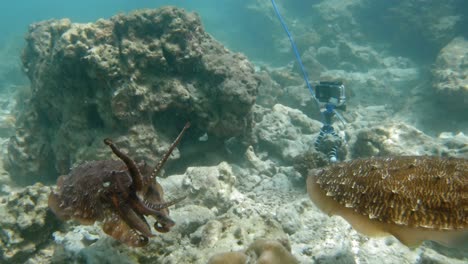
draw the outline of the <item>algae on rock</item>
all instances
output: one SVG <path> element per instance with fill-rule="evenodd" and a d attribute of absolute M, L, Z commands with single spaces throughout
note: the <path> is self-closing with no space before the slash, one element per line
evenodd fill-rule
<path fill-rule="evenodd" d="M 170 140 L 188 119 L 193 123 L 195 133 L 205 133 L 222 141 L 233 137 L 248 138 L 251 131 L 251 110 L 256 98 L 259 81 L 253 67 L 243 55 L 230 52 L 205 32 L 198 16 L 174 7 L 165 7 L 154 10 L 143 10 L 128 14 L 117 15 L 107 20 L 101 19 L 94 23 L 83 24 L 71 23 L 68 19 L 44 21 L 31 25 L 26 39 L 27 44 L 22 57 L 24 69 L 31 82 L 32 90 L 31 101 L 18 118 L 15 136 L 9 141 L 9 153 L 6 159 L 7 169 L 17 182 L 28 183 L 40 180 L 52 180 L 59 174 L 66 174 L 72 165 L 84 159 L 96 159 L 102 157 L 101 139 L 105 137 L 116 138 L 130 149 L 141 150 L 145 156 L 134 155 L 137 159 L 148 158 L 148 153 L 158 157 L 169 144 Z M 147 132 L 146 139 L 132 141 L 120 136 L 131 134 L 141 135 L 141 126 Z"/>

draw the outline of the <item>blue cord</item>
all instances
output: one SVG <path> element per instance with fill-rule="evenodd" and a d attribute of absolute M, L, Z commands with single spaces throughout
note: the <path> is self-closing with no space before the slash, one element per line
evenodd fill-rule
<path fill-rule="evenodd" d="M 321 106 L 318 100 L 315 96 L 314 90 L 311 85 L 309 81 L 298 51 L 294 41 L 282 17 L 274 0 L 271 0 L 273 6 L 276 14 L 288 36 L 295 55 L 300 67 L 303 74 L 304 79 L 313 99 L 314 99 L 318 106 Z M 335 106 L 331 104 L 327 104 L 324 112 L 320 111 L 324 124 L 315 143 L 316 148 L 321 142 L 323 138 L 326 134 L 330 134 L 336 138 L 340 138 L 336 133 L 331 125 L 331 121 L 326 118 L 325 111 L 329 115 L 336 113 L 339 118 L 344 122 L 342 118 L 337 111 L 333 110 Z M 335 144 L 329 153 L 329 158 L 332 163 L 337 161 L 337 156 L 338 146 Z"/>
<path fill-rule="evenodd" d="M 276 14 L 282 25 L 287 34 L 299 65 L 303 74 L 304 79 L 309 90 L 312 95 L 312 97 L 316 100 L 314 92 L 314 90 L 308 79 L 307 74 L 304 67 L 298 51 L 294 41 L 282 17 L 274 0 L 271 0 L 272 3 Z"/>

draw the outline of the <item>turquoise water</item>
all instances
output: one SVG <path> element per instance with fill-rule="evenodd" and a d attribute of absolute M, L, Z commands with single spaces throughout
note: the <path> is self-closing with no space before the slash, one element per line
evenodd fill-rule
<path fill-rule="evenodd" d="M 17 41 L 23 37 L 29 25 L 34 22 L 50 19 L 68 18 L 73 21 L 82 23 L 93 22 L 100 18 L 107 18 L 118 13 L 144 8 L 156 8 L 165 5 L 172 5 L 181 7 L 189 11 L 195 11 L 203 17 L 203 22 L 208 31 L 234 49 L 239 51 L 243 48 L 248 51 L 250 46 L 263 45 L 272 41 L 271 36 L 262 34 L 263 30 L 258 22 L 261 22 L 255 14 L 248 10 L 248 1 L 244 0 L 236 1 L 227 0 L 210 2 L 198 2 L 178 0 L 172 1 L 128 1 L 124 0 L 112 1 L 91 1 L 67 2 L 56 0 L 36 1 L 22 0 L 8 3 L 2 3 L 1 7 L 5 12 L 0 19 L 0 43 L 7 43 L 11 41 Z M 258 55 L 267 57 L 263 50 L 258 48 L 251 52 L 253 56 Z M 259 37 L 264 39 L 261 43 L 257 42 Z M 252 24 L 257 24 L 253 28 Z"/>
<path fill-rule="evenodd" d="M 275 0 L 304 63 L 299 66 L 290 42 L 269 0 L 175 1 L 84 0 L 80 1 L 37 0 L 1 2 L 0 31 L 0 263 L 205 263 L 215 254 L 234 251 L 237 258 L 263 258 L 268 263 L 275 263 L 270 253 L 285 263 L 467 263 L 467 212 L 459 213 L 462 208 L 467 208 L 468 110 L 468 2 L 462 1 Z M 394 166 L 404 166 L 400 181 L 392 183 L 390 198 L 410 192 L 412 197 L 389 202 L 409 201 L 408 216 L 425 204 L 438 204 L 438 196 L 448 204 L 436 218 L 445 223 L 429 220 L 423 223 L 424 227 L 441 224 L 446 230 L 458 225 L 453 233 L 413 239 L 392 230 L 393 237 L 376 238 L 359 233 L 339 216 L 329 217 L 311 202 L 323 186 L 306 179 L 331 164 L 362 159 L 369 167 L 346 165 L 338 178 L 372 174 L 378 179 L 392 178 L 384 159 L 373 165 L 373 157 L 395 157 Z M 157 184 L 140 187 L 153 181 L 150 174 L 184 126 L 188 128 L 169 159 Z M 415 165 L 438 175 L 423 174 L 422 190 L 413 190 L 412 180 L 419 177 Z M 164 188 L 165 201 L 177 201 L 168 216 L 159 189 Z M 379 207 L 367 217 L 379 220 L 378 212 L 401 208 L 397 206 Z M 379 204 L 379 184 L 360 189 L 377 191 L 372 205 Z M 442 159 L 411 158 L 399 165 L 400 156 L 434 156 Z M 179 9 L 161 8 L 168 5 L 197 13 L 201 21 Z M 121 14 L 127 15 L 109 22 L 94 22 Z M 440 171 L 452 156 L 456 165 Z M 447 177 L 445 186 L 432 189 L 443 177 Z M 120 157 L 125 163 L 100 161 Z M 312 85 L 307 88 L 302 69 Z M 360 203 L 345 201 L 346 208 Z M 73 25 L 56 21 L 68 18 Z M 145 163 L 132 164 L 127 157 Z M 140 220 L 150 218 L 149 227 Z M 454 192 L 445 196 L 444 188 Z M 425 218 L 424 212 L 414 219 Z"/>

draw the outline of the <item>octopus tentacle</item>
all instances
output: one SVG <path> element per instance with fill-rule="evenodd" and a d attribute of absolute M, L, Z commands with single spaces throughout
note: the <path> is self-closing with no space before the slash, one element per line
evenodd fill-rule
<path fill-rule="evenodd" d="M 148 206 L 136 196 L 134 196 L 130 201 L 131 207 L 137 211 L 139 213 L 143 215 L 153 215 L 159 217 L 163 217 L 164 215 L 164 213 L 163 212 L 152 208 Z"/>
<path fill-rule="evenodd" d="M 104 219 L 102 228 L 105 233 L 122 242 L 128 245 L 136 247 L 141 247 L 147 245 L 149 241 L 147 237 L 138 232 L 137 230 L 133 229 L 124 221 L 119 216 L 112 212 L 109 216 Z"/>
<path fill-rule="evenodd" d="M 104 143 L 110 147 L 114 154 L 120 158 L 126 165 L 129 171 L 133 181 L 132 185 L 133 185 L 136 191 L 142 190 L 143 186 L 143 178 L 135 162 L 127 155 L 118 149 L 116 145 L 113 143 L 111 139 L 107 138 L 105 140 L 104 138 Z"/>
<path fill-rule="evenodd" d="M 145 219 L 141 215 L 134 211 L 128 203 L 125 203 L 119 202 L 118 197 L 114 196 L 113 195 L 112 199 L 114 206 L 116 206 L 118 210 L 117 210 L 119 215 L 126 224 L 131 228 L 137 230 L 141 233 L 146 237 L 152 237 L 155 235 L 153 235 L 149 226 Z"/>
<path fill-rule="evenodd" d="M 164 165 L 167 160 L 175 148 L 179 143 L 182 137 L 185 132 L 190 126 L 190 122 L 187 122 L 182 130 L 177 137 L 173 142 L 168 150 L 163 157 L 157 164 L 154 169 L 151 175 L 150 174 L 150 179 L 154 179 L 159 173 L 161 169 Z"/>
<path fill-rule="evenodd" d="M 162 232 L 167 232 L 169 231 L 171 227 L 175 225 L 175 222 L 164 214 L 162 211 L 154 209 L 150 207 L 152 205 L 148 205 L 143 202 L 135 196 L 131 200 L 131 207 L 135 210 L 140 214 L 145 215 L 153 215 L 156 220 L 154 227 L 157 231 Z"/>
<path fill-rule="evenodd" d="M 182 196 L 168 202 L 153 204 L 155 203 L 146 203 L 146 206 L 155 210 L 161 210 L 165 208 L 167 208 L 178 203 L 186 198 L 188 196 Z"/>

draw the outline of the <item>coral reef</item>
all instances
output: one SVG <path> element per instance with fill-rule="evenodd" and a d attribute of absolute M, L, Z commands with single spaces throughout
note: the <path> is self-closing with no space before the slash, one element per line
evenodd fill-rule
<path fill-rule="evenodd" d="M 5 263 L 22 263 L 36 254 L 40 254 L 40 251 L 47 246 L 50 241 L 51 234 L 57 229 L 58 223 L 48 209 L 47 204 L 47 198 L 50 192 L 50 188 L 38 183 L 18 192 L 13 192 L 7 197 L 0 198 L 0 262 Z"/>
<path fill-rule="evenodd" d="M 116 146 L 136 160 L 146 160 L 149 166 L 140 168 L 143 175 L 157 162 L 186 120 L 190 120 L 194 127 L 169 159 L 184 158 L 165 167 L 165 174 L 156 181 L 164 188 L 164 198 L 170 201 L 184 195 L 188 197 L 171 209 L 170 219 L 176 223 L 168 233 L 151 237 L 145 247 L 133 248 L 105 234 L 99 221 L 93 225 L 78 225 L 71 222 L 58 222 L 46 213 L 47 227 L 37 233 L 42 239 L 16 244 L 4 238 L 10 233 L 21 234 L 9 214 L 19 213 L 17 219 L 31 217 L 41 219 L 47 197 L 45 189 L 39 203 L 29 203 L 25 210 L 17 201 L 24 202 L 16 195 L 0 197 L 3 204 L 10 200 L 7 217 L 0 221 L 1 252 L 13 252 L 13 263 L 29 258 L 27 263 L 207 263 L 214 254 L 223 259 L 237 257 L 237 262 L 254 261 L 281 251 L 292 262 L 306 263 L 467 263 L 468 251 L 457 251 L 426 240 L 415 250 L 407 247 L 393 236 L 379 238 L 362 235 L 340 216 L 328 217 L 311 202 L 305 191 L 305 178 L 310 170 L 319 169 L 329 163 L 328 158 L 316 150 L 314 144 L 321 125 L 317 107 L 303 81 L 293 60 L 289 43 L 267 1 L 242 2 L 230 0 L 220 10 L 242 6 L 243 10 L 222 18 L 242 17 L 234 31 L 246 24 L 257 25 L 235 33 L 219 24 L 209 29 L 210 35 L 223 30 L 221 39 L 236 39 L 226 45 L 252 54 L 251 59 L 260 59 L 255 70 L 243 55 L 230 53 L 205 32 L 197 16 L 172 7 L 137 12 L 87 24 L 73 24 L 67 20 L 52 20 L 31 25 L 23 58 L 24 68 L 32 82 L 31 91 L 25 89 L 20 96 L 29 95 L 17 102 L 16 135 L 9 140 L 9 152 L 1 143 L 2 156 L 13 180 L 18 183 L 52 180 L 74 168 L 73 174 L 84 171 L 80 161 L 109 159 L 110 151 L 101 144 L 105 137 L 113 138 Z M 424 155 L 468 158 L 467 122 L 462 118 L 455 123 L 440 107 L 435 107 L 428 69 L 440 48 L 454 36 L 461 21 L 453 7 L 464 1 L 432 2 L 420 7 L 413 0 L 388 3 L 357 0 L 303 1 L 278 2 L 295 39 L 312 82 L 320 80 L 342 80 L 347 87 L 348 111 L 342 113 L 347 125 L 337 121 L 333 125 L 343 140 L 339 157 L 345 160 L 374 156 Z M 134 182 L 125 164 L 115 160 L 117 165 L 107 164 L 119 175 L 110 196 L 117 200 L 132 201 L 125 197 Z M 0 179 L 1 195 L 10 195 L 15 187 L 3 172 Z M 0 117 L 0 141 L 9 139 L 14 123 L 5 124 Z M 156 222 L 150 217 L 136 215 L 149 222 L 141 224 L 136 217 L 130 220 L 145 232 Z M 0 106 L 8 110 L 15 102 L 1 98 Z M 417 10 L 432 9 L 437 11 L 414 15 Z M 92 161 L 93 172 L 89 178 L 95 179 L 97 169 Z M 128 212 L 124 202 L 116 211 Z M 401 21 L 415 27 L 401 28 Z M 279 68 L 271 68 L 271 62 L 280 63 Z M 421 52 L 428 55 L 421 64 Z M 446 60 L 457 60 L 446 53 Z M 440 89 L 441 98 L 449 95 Z M 375 205 L 383 200 L 376 196 Z M 256 46 L 250 45 L 252 35 Z M 4 225 L 13 231 L 4 231 Z M 67 196 L 62 189 L 61 198 Z"/>
<path fill-rule="evenodd" d="M 225 162 L 221 162 L 218 166 L 206 167 L 189 167 L 186 171 L 184 179 L 182 183 L 183 191 L 188 194 L 188 198 L 194 203 L 210 209 L 217 214 L 225 213 L 242 195 L 234 188 L 234 186 L 237 180 L 233 173 L 230 165 Z"/>
<path fill-rule="evenodd" d="M 419 250 L 410 250 L 392 237 L 382 238 L 368 238 L 357 233 L 340 217 L 328 217 L 317 209 L 304 194 L 304 190 L 293 185 L 292 180 L 296 178 L 298 173 L 291 167 L 280 166 L 273 161 L 264 157 L 265 153 L 249 148 L 246 158 L 249 162 L 241 167 L 232 163 L 223 162 L 216 166 L 204 167 L 189 167 L 184 174 L 169 175 L 165 178 L 158 178 L 159 183 L 164 187 L 165 195 L 169 200 L 183 193 L 189 194 L 188 198 L 171 210 L 171 218 L 177 223 L 169 233 L 151 238 L 146 247 L 133 249 L 104 235 L 99 225 L 89 226 L 71 225 L 53 233 L 54 241 L 48 241 L 47 252 L 30 256 L 45 263 L 50 262 L 60 263 L 76 261 L 103 262 L 110 260 L 116 263 L 206 263 L 210 257 L 217 253 L 243 251 L 256 240 L 288 240 L 291 247 L 291 254 L 302 263 L 335 263 L 339 261 L 346 263 L 362 262 L 367 263 L 418 263 L 418 259 L 423 258 L 427 261 L 437 261 L 462 263 L 468 256 L 455 258 L 452 253 L 444 255 L 430 244 L 424 243 Z M 209 175 L 209 181 L 204 180 L 203 175 Z M 24 212 L 26 218 L 30 212 Z M 42 201 L 44 208 L 47 201 Z"/>
<path fill-rule="evenodd" d="M 254 129 L 254 134 L 258 145 L 263 149 L 267 150 L 272 155 L 279 157 L 283 160 L 290 161 L 313 146 L 315 138 L 321 127 L 320 122 L 308 118 L 305 114 L 298 110 L 279 104 L 275 104 L 271 110 L 259 107 L 255 109 L 256 114 L 258 117 L 257 123 Z"/>
<path fill-rule="evenodd" d="M 353 140 L 351 144 L 352 154 L 352 158 L 380 156 L 407 155 L 428 155 L 441 154 L 435 151 L 443 149 L 432 138 L 413 127 L 403 123 L 394 123 L 386 126 L 371 126 L 357 130 L 353 136 Z M 407 148 L 408 144 L 412 146 L 410 149 Z M 407 144 L 402 144 L 404 142 Z"/>
<path fill-rule="evenodd" d="M 231 53 L 205 32 L 198 16 L 174 7 L 166 7 L 155 10 L 137 11 L 128 15 L 117 15 L 108 20 L 99 20 L 95 23 L 85 24 L 75 24 L 66 19 L 45 21 L 31 25 L 26 39 L 27 44 L 22 56 L 24 68 L 31 82 L 32 88 L 31 101 L 18 118 L 15 136 L 10 140 L 8 156 L 6 160 L 7 168 L 17 182 L 31 182 L 55 178 L 59 174 L 67 174 L 70 166 L 81 160 L 88 159 L 95 160 L 105 156 L 98 146 L 105 135 L 114 138 L 119 145 L 158 156 L 169 143 L 168 138 L 175 134 L 174 128 L 183 126 L 183 122 L 191 120 L 200 135 L 207 133 L 210 137 L 225 140 L 232 137 L 247 138 L 251 130 L 251 109 L 257 94 L 258 80 L 251 65 L 243 55 Z M 146 138 L 131 141 L 122 137 L 142 129 L 147 130 Z M 144 158 L 138 153 L 129 153 L 137 159 Z"/>
<path fill-rule="evenodd" d="M 208 264 L 236 264 L 253 263 L 253 262 L 261 264 L 295 264 L 299 263 L 297 259 L 291 254 L 291 250 L 288 241 L 281 241 L 259 240 L 255 240 L 243 253 L 242 251 L 234 252 L 220 253 L 214 256 L 209 259 Z"/>
<path fill-rule="evenodd" d="M 337 214 L 345 218 L 355 229 L 368 235 L 392 234 L 407 246 L 414 247 L 419 245 L 425 240 L 431 240 L 452 247 L 462 247 L 468 240 L 468 220 L 467 216 L 468 200 L 468 160 L 464 159 L 421 156 L 403 156 L 399 157 L 363 159 L 337 164 L 311 174 L 307 181 L 307 189 L 310 197 L 320 209 L 329 214 Z"/>
<path fill-rule="evenodd" d="M 168 202 L 164 201 L 162 186 L 156 180 L 157 175 L 190 124 L 188 122 L 169 149 L 161 159 L 157 166 L 152 171 L 144 162 L 137 165 L 134 160 L 118 149 L 110 139 L 105 139 L 104 143 L 110 147 L 113 153 L 119 157 L 121 161 L 108 160 L 88 162 L 73 169 L 68 176 L 60 176 L 57 182 L 57 190 L 50 194 L 48 204 L 54 213 L 63 220 L 76 219 L 82 224 L 92 224 L 96 221 L 103 221 L 103 231 L 118 240 L 132 246 L 140 247 L 147 245 L 149 237 L 154 237 L 144 215 L 152 215 L 156 221 L 154 228 L 159 232 L 166 233 L 175 225 L 174 221 L 170 219 L 168 207 L 183 199 L 178 199 Z"/>
<path fill-rule="evenodd" d="M 368 122 L 360 124 L 364 127 L 353 130 L 349 143 L 350 153 L 349 158 L 369 157 L 378 156 L 417 155 L 421 155 L 457 157 L 467 157 L 468 149 L 468 137 L 462 133 L 457 134 L 446 132 L 441 134 L 437 137 L 432 137 L 412 126 L 402 122 L 384 122 L 384 125 L 378 122 L 369 124 Z"/>

